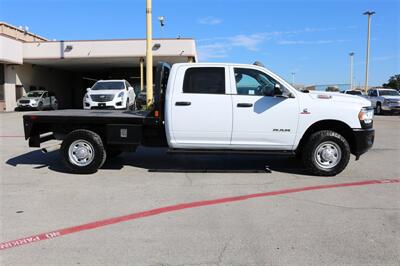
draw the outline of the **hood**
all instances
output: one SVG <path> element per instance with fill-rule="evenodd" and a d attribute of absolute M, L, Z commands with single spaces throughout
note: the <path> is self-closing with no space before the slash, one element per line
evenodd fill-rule
<path fill-rule="evenodd" d="M 308 94 L 310 94 L 311 98 L 318 100 L 323 100 L 330 99 L 334 101 L 335 102 L 339 102 L 352 103 L 360 105 L 363 107 L 366 107 L 371 106 L 371 102 L 363 97 L 363 96 L 352 95 L 339 93 L 340 92 L 328 92 L 316 91 L 312 91 Z"/>
<path fill-rule="evenodd" d="M 119 90 L 91 90 L 87 93 L 90 95 L 105 95 L 103 94 L 110 95 L 116 95 L 120 93 L 121 92 L 125 92 L 125 90 L 123 89 Z"/>
<path fill-rule="evenodd" d="M 38 100 L 41 98 L 39 97 L 31 97 L 23 96 L 19 99 L 17 100 L 36 100 L 34 99 Z"/>
<path fill-rule="evenodd" d="M 383 98 L 387 100 L 400 100 L 400 96 L 380 96 Z"/>

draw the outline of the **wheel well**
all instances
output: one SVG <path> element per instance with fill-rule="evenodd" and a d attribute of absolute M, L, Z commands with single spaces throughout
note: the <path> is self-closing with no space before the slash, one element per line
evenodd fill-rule
<path fill-rule="evenodd" d="M 307 141 L 312 134 L 318 131 L 325 130 L 330 130 L 336 132 L 340 134 L 346 139 L 350 146 L 352 153 L 355 148 L 355 142 L 354 135 L 352 130 L 348 125 L 343 122 L 336 120 L 323 120 L 315 123 L 308 128 L 301 139 L 297 148 L 296 153 L 301 153 L 302 150 Z"/>

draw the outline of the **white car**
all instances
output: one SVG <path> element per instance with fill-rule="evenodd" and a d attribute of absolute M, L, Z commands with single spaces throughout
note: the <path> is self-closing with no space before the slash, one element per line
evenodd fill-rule
<path fill-rule="evenodd" d="M 136 96 L 133 87 L 125 80 L 98 80 L 92 87 L 87 89 L 87 93 L 85 95 L 83 99 L 83 109 L 123 109 L 127 110 L 131 109 L 135 109 L 135 100 Z"/>
<path fill-rule="evenodd" d="M 58 101 L 55 96 L 54 93 L 46 91 L 41 90 L 37 90 L 35 91 L 31 91 L 29 92 L 24 96 L 17 100 L 17 110 L 31 109 L 35 109 L 40 111 L 46 109 L 50 109 L 57 110 L 58 108 Z"/>

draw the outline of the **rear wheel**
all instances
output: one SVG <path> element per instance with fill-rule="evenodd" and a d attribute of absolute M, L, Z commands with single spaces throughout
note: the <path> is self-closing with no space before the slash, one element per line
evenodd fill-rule
<path fill-rule="evenodd" d="M 377 103 L 376 108 L 376 114 L 378 115 L 382 115 L 383 114 L 382 110 L 381 103 Z"/>
<path fill-rule="evenodd" d="M 76 130 L 67 135 L 66 139 L 62 142 L 61 149 L 61 156 L 62 160 L 66 167 L 74 173 L 81 174 L 88 174 L 96 172 L 104 163 L 106 158 L 106 151 L 99 135 L 91 131 L 87 130 Z"/>
<path fill-rule="evenodd" d="M 323 176 L 333 176 L 338 174 L 344 170 L 348 163 L 350 158 L 350 148 L 348 142 L 343 136 L 336 132 L 328 130 L 322 130 L 324 131 L 319 131 L 311 135 L 305 146 L 302 155 L 302 159 L 305 166 L 312 174 Z"/>
<path fill-rule="evenodd" d="M 44 109 L 43 104 L 43 102 L 39 102 L 38 105 L 37 110 L 42 111 Z"/>
<path fill-rule="evenodd" d="M 53 111 L 54 110 L 58 110 L 58 103 L 56 102 L 54 102 L 52 106 Z"/>

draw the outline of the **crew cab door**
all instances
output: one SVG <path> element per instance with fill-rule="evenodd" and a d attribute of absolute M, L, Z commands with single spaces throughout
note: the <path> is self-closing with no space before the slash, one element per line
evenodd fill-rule
<path fill-rule="evenodd" d="M 230 94 L 230 87 L 228 67 L 220 66 L 181 66 L 177 70 L 171 102 L 168 103 L 171 112 L 168 121 L 171 130 L 170 143 L 173 148 L 218 148 L 229 147 L 231 138 L 232 124 L 232 98 Z"/>
<path fill-rule="evenodd" d="M 290 91 L 285 88 L 283 84 L 265 72 L 255 68 L 233 67 L 230 68 L 232 78 L 231 80 L 233 89 L 232 102 L 233 115 L 232 148 L 249 149 L 266 149 L 285 150 L 292 149 L 295 139 L 299 116 L 299 106 L 298 101 Z M 278 90 L 282 91 L 283 95 L 278 96 Z"/>

